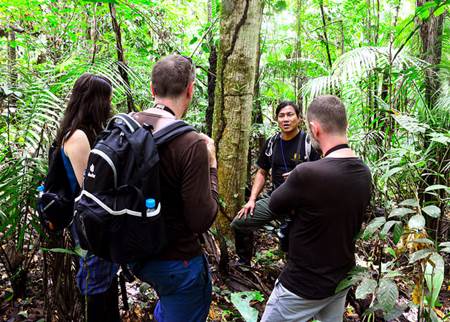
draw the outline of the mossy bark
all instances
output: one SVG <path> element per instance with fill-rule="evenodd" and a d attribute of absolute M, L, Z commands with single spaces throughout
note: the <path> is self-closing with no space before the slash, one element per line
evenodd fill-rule
<path fill-rule="evenodd" d="M 231 232 L 229 225 L 231 221 L 244 202 L 244 192 L 246 180 L 247 158 L 249 143 L 254 92 L 257 50 L 262 17 L 262 0 L 224 0 L 222 4 L 220 34 L 220 43 L 218 59 L 213 126 L 213 138 L 216 142 L 218 163 L 219 187 L 219 192 L 221 200 L 221 205 L 216 225 L 220 233 L 229 237 Z"/>

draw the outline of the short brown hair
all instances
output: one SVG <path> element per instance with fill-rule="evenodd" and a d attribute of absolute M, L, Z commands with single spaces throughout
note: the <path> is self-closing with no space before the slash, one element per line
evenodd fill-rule
<path fill-rule="evenodd" d="M 157 62 L 153 68 L 152 73 L 152 84 L 155 94 L 160 97 L 172 97 L 170 98 L 178 97 L 195 78 L 195 69 L 191 60 L 183 56 L 174 54 L 166 57 Z"/>
<path fill-rule="evenodd" d="M 314 99 L 309 106 L 307 113 L 307 117 L 308 121 L 312 121 L 317 120 L 322 126 L 325 132 L 330 133 L 338 134 L 342 134 L 346 132 L 347 126 L 347 119 L 346 114 L 345 107 L 339 98 L 335 96 L 331 95 L 322 95 L 324 96 L 319 96 Z"/>

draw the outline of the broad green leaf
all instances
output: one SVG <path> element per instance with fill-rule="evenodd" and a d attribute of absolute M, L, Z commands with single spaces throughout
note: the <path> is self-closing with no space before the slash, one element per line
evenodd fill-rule
<path fill-rule="evenodd" d="M 359 282 L 365 278 L 370 278 L 369 272 L 368 272 L 366 268 L 358 266 L 355 266 L 348 274 L 348 276 L 339 283 L 334 293 L 338 293 L 342 291 L 351 286 L 355 285 Z"/>
<path fill-rule="evenodd" d="M 424 217 L 420 214 L 418 214 L 411 217 L 408 222 L 408 225 L 410 229 L 420 229 L 424 228 L 426 222 Z"/>
<path fill-rule="evenodd" d="M 364 231 L 362 239 L 366 240 L 372 236 L 375 231 L 383 225 L 386 221 L 384 217 L 376 217 L 368 224 Z"/>
<path fill-rule="evenodd" d="M 395 305 L 399 295 L 399 292 L 397 286 L 393 281 L 389 279 L 383 278 L 380 282 L 379 286 L 376 293 L 376 297 L 378 301 L 379 304 L 383 307 L 384 311 L 390 311 L 394 306 Z"/>
<path fill-rule="evenodd" d="M 401 167 L 394 167 L 396 168 L 389 169 L 381 178 L 382 181 L 386 181 L 395 174 L 403 170 L 403 168 Z"/>
<path fill-rule="evenodd" d="M 441 213 L 441 209 L 434 205 L 428 205 L 430 206 L 423 207 L 422 210 L 424 212 L 431 217 L 435 218 L 439 218 Z"/>
<path fill-rule="evenodd" d="M 400 240 L 404 230 L 403 225 L 401 222 L 399 223 L 394 225 L 393 237 L 393 241 L 396 245 Z"/>
<path fill-rule="evenodd" d="M 278 0 L 275 4 L 274 6 L 275 10 L 280 11 L 285 10 L 287 8 L 287 4 L 285 0 Z"/>
<path fill-rule="evenodd" d="M 433 13 L 435 17 L 437 17 L 443 14 L 446 10 L 450 9 L 450 6 L 448 5 L 442 5 L 436 9 Z"/>
<path fill-rule="evenodd" d="M 397 257 L 396 253 L 394 249 L 390 247 L 386 247 L 385 251 L 389 254 L 395 258 L 396 257 Z"/>
<path fill-rule="evenodd" d="M 426 188 L 425 191 L 426 192 L 437 190 L 445 190 L 446 192 L 450 192 L 450 187 L 448 187 L 444 185 L 436 184 L 437 185 L 433 185 Z"/>
<path fill-rule="evenodd" d="M 419 204 L 418 200 L 414 199 L 407 199 L 399 203 L 400 206 L 408 206 L 415 207 L 419 206 Z"/>
<path fill-rule="evenodd" d="M 364 279 L 361 283 L 356 290 L 355 295 L 357 299 L 364 299 L 370 294 L 374 293 L 375 289 L 376 289 L 377 283 L 375 280 L 371 279 Z"/>
<path fill-rule="evenodd" d="M 384 225 L 384 226 L 380 233 L 381 236 L 386 236 L 392 227 L 392 226 L 401 222 L 397 221 L 387 221 Z"/>
<path fill-rule="evenodd" d="M 231 301 L 246 322 L 256 322 L 258 318 L 258 311 L 254 308 L 250 306 L 250 301 L 256 300 L 261 301 L 262 297 L 261 293 L 257 291 L 251 291 L 247 292 L 239 292 L 231 294 Z"/>
<path fill-rule="evenodd" d="M 389 215 L 389 218 L 395 217 L 399 217 L 401 218 L 404 216 L 408 214 L 416 213 L 417 212 L 408 208 L 394 208 Z"/>
<path fill-rule="evenodd" d="M 436 253 L 433 253 L 426 265 L 425 272 L 425 278 L 428 289 L 431 295 L 431 304 L 430 302 L 431 307 L 434 307 L 439 294 L 441 289 L 444 278 L 444 260 L 442 256 Z"/>
<path fill-rule="evenodd" d="M 418 238 L 420 239 L 415 239 L 410 242 L 415 243 L 425 244 L 434 245 L 434 242 L 432 240 L 425 238 Z"/>
<path fill-rule="evenodd" d="M 421 260 L 429 256 L 435 252 L 431 249 L 422 249 L 417 251 L 412 254 L 409 260 L 409 263 L 413 263 L 419 260 Z"/>

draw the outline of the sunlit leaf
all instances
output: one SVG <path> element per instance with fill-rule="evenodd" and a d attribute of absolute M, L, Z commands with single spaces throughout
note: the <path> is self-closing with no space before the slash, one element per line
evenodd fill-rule
<path fill-rule="evenodd" d="M 419 260 L 421 260 L 433 254 L 433 250 L 431 249 L 422 249 L 417 251 L 412 254 L 409 260 L 410 263 L 413 263 Z"/>
<path fill-rule="evenodd" d="M 444 278 L 444 260 L 442 256 L 436 253 L 433 253 L 426 265 L 425 270 L 425 278 L 428 289 L 431 294 L 431 301 L 430 306 L 434 307 L 439 294 L 441 290 L 442 285 Z"/>
<path fill-rule="evenodd" d="M 425 192 L 428 192 L 438 190 L 444 190 L 448 193 L 450 193 L 450 187 L 448 187 L 444 185 L 437 184 L 435 185 L 430 186 L 425 189 Z"/>
<path fill-rule="evenodd" d="M 404 216 L 408 214 L 416 213 L 417 212 L 408 208 L 394 208 L 389 215 L 389 218 L 395 217 L 399 217 L 401 218 Z"/>
<path fill-rule="evenodd" d="M 386 221 L 387 220 L 383 217 L 376 217 L 368 224 L 364 231 L 362 238 L 366 240 L 371 236 L 372 236 L 374 232 L 382 226 Z"/>
<path fill-rule="evenodd" d="M 399 206 L 408 206 L 415 207 L 419 206 L 419 201 L 415 199 L 407 199 L 399 203 Z"/>
<path fill-rule="evenodd" d="M 423 207 L 422 210 L 424 212 L 431 217 L 435 218 L 439 218 L 441 213 L 441 211 L 439 207 L 432 205 L 428 205 L 430 206 Z"/>
<path fill-rule="evenodd" d="M 261 293 L 257 291 L 249 292 L 240 292 L 231 294 L 231 301 L 246 322 L 256 322 L 258 318 L 258 311 L 254 308 L 250 306 L 250 301 L 256 300 L 260 301 L 263 299 Z"/>
<path fill-rule="evenodd" d="M 421 229 L 425 227 L 425 222 L 426 224 L 425 218 L 420 214 L 418 214 L 411 217 L 408 222 L 408 225 L 410 229 Z"/>

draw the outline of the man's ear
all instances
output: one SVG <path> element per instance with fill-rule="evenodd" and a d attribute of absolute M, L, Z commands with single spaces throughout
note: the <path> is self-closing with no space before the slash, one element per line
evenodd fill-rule
<path fill-rule="evenodd" d="M 319 125 L 318 123 L 314 121 L 310 121 L 309 123 L 309 127 L 310 131 L 314 136 L 315 137 L 317 137 L 320 131 L 321 131 L 320 127 L 320 123 Z"/>
<path fill-rule="evenodd" d="M 189 83 L 187 87 L 187 98 L 192 99 L 194 92 L 194 81 L 193 81 Z"/>
<path fill-rule="evenodd" d="M 151 92 L 153 97 L 155 97 L 156 96 L 155 91 L 155 90 L 152 83 L 150 83 Z"/>

